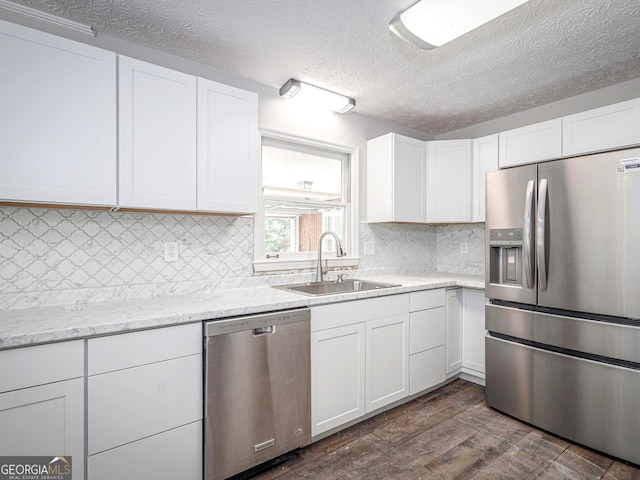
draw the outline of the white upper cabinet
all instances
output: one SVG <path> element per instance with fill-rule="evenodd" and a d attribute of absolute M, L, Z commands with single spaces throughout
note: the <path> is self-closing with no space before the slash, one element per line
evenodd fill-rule
<path fill-rule="evenodd" d="M 0 133 L 0 200 L 26 202 L 112 206 L 116 204 L 116 73 L 115 54 L 93 47 L 6 22 L 0 20 L 0 84 L 0 114 L 2 118 Z"/>
<path fill-rule="evenodd" d="M 427 206 L 427 221 L 431 223 L 450 222 L 471 222 L 472 163 L 471 150 L 471 140 L 463 140 L 439 141 L 427 142 L 427 189 L 428 193 Z"/>
<path fill-rule="evenodd" d="M 119 55 L 119 205 L 123 207 L 164 209 L 173 210 L 196 210 L 196 77 Z"/>
<path fill-rule="evenodd" d="M 473 175 L 472 222 L 485 222 L 486 182 L 486 174 L 498 170 L 498 148 L 499 144 L 498 137 L 498 133 L 473 140 Z"/>
<path fill-rule="evenodd" d="M 386 135 L 372 139 L 367 142 L 367 217 L 369 222 L 407 222 L 422 223 L 426 222 L 426 167 L 425 142 L 396 134 L 391 133 Z"/>
<path fill-rule="evenodd" d="M 562 157 L 562 118 L 551 120 L 499 133 L 499 166 L 502 168 Z"/>
<path fill-rule="evenodd" d="M 563 155 L 568 156 L 636 144 L 640 143 L 640 99 L 635 99 L 565 117 L 562 119 L 563 125 Z"/>
<path fill-rule="evenodd" d="M 198 78 L 198 114 L 197 209 L 202 211 L 248 213 L 255 213 L 257 208 L 259 185 L 258 171 L 259 157 L 258 98 L 257 94 Z"/>

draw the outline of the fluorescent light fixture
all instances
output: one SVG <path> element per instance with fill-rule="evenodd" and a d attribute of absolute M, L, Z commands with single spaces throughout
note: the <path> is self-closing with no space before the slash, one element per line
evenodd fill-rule
<path fill-rule="evenodd" d="M 21 16 L 29 19 L 63 28 L 75 32 L 95 37 L 97 33 L 89 26 L 60 17 L 37 10 L 32 8 L 17 4 L 7 0 L 0 0 L 0 11 L 4 11 L 12 14 Z"/>
<path fill-rule="evenodd" d="M 344 113 L 352 110 L 355 106 L 355 100 L 343 95 L 290 78 L 280 89 L 280 96 L 291 98 L 295 97 L 311 105 L 318 107 L 323 107 L 340 113 Z"/>
<path fill-rule="evenodd" d="M 390 22 L 389 29 L 404 40 L 424 49 L 432 49 L 440 46 L 498 17 L 529 0 L 420 0 L 403 12 L 398 15 Z"/>

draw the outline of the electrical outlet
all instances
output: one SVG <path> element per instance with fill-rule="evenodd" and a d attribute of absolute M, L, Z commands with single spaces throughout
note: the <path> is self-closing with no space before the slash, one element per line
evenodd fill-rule
<path fill-rule="evenodd" d="M 460 253 L 465 255 L 468 254 L 468 242 L 461 242 L 460 245 Z"/>
<path fill-rule="evenodd" d="M 375 251 L 374 242 L 372 241 L 365 241 L 364 244 L 364 254 L 367 255 L 374 255 Z"/>
<path fill-rule="evenodd" d="M 174 262 L 178 261 L 179 257 L 179 243 L 176 241 L 172 242 L 165 242 L 164 245 L 165 249 L 164 254 L 165 252 L 165 262 Z"/>

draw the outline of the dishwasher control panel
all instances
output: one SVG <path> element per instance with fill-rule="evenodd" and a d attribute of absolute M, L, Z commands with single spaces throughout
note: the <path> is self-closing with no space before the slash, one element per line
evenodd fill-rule
<path fill-rule="evenodd" d="M 296 309 L 260 314 L 209 321 L 205 323 L 205 335 L 206 337 L 231 333 L 248 330 L 260 330 L 265 334 L 270 326 L 310 320 L 311 316 L 309 307 Z"/>

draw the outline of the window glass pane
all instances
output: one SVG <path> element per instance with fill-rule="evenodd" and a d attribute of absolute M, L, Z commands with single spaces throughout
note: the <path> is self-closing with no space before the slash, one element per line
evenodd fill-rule
<path fill-rule="evenodd" d="M 337 234 L 344 246 L 345 224 L 345 206 L 289 202 L 266 198 L 265 203 L 265 250 L 266 254 L 301 252 L 316 252 L 319 238 L 323 231 L 332 230 Z M 335 241 L 332 236 L 326 236 L 323 242 L 323 252 L 336 252 Z"/>
<path fill-rule="evenodd" d="M 277 196 L 326 201 L 343 201 L 342 183 L 343 162 L 349 159 L 347 155 L 302 147 L 293 144 L 284 146 L 268 142 L 264 142 L 262 149 L 262 176 L 263 194 L 267 196 Z"/>

